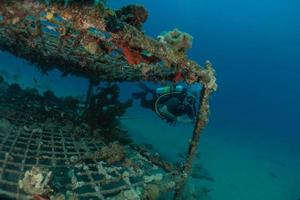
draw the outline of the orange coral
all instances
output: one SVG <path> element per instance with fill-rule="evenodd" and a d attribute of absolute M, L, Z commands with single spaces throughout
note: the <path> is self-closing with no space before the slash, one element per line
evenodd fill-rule
<path fill-rule="evenodd" d="M 144 60 L 139 51 L 131 49 L 130 49 L 128 45 L 122 44 L 120 46 L 123 51 L 123 54 L 127 61 L 129 65 L 135 65 L 140 63 Z"/>

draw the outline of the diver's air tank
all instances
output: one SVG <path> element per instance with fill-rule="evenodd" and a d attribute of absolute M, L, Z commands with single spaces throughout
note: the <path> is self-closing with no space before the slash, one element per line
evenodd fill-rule
<path fill-rule="evenodd" d="M 176 87 L 171 86 L 167 86 L 158 88 L 156 90 L 156 94 L 159 96 L 170 93 L 175 92 L 179 92 L 179 93 L 183 91 L 183 86 L 179 85 L 174 86 Z"/>

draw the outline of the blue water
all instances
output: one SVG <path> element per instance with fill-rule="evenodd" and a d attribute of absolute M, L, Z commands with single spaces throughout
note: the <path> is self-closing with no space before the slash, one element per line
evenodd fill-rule
<path fill-rule="evenodd" d="M 218 91 L 211 97 L 211 116 L 209 124 L 202 139 L 200 150 L 204 164 L 216 179 L 213 189 L 212 199 L 236 199 L 279 200 L 298 199 L 300 195 L 300 179 L 299 175 L 300 165 L 300 131 L 299 122 L 300 108 L 299 104 L 300 92 L 300 66 L 299 62 L 300 52 L 300 2 L 293 0 L 284 1 L 280 0 L 242 1 L 237 0 L 225 1 L 218 0 L 208 1 L 191 0 L 187 1 L 159 1 L 144 0 L 140 1 L 121 1 L 122 4 L 131 3 L 145 4 L 150 14 L 149 19 L 144 27 L 146 33 L 155 36 L 164 30 L 169 30 L 176 27 L 189 33 L 194 37 L 193 47 L 189 52 L 190 57 L 203 64 L 207 58 L 212 62 L 217 72 Z M 272 171 L 279 177 L 274 180 L 267 175 Z M 121 2 L 109 1 L 112 6 L 119 7 Z M 228 184 L 235 187 L 229 189 Z M 181 136 L 177 136 L 179 141 Z"/>
<path fill-rule="evenodd" d="M 299 12 L 300 2 L 296 1 L 267 0 L 257 1 L 199 1 L 195 0 L 183 1 L 163 1 L 156 2 L 144 0 L 145 1 L 122 1 L 121 5 L 129 3 L 137 3 L 144 4 L 149 11 L 150 16 L 144 27 L 146 33 L 155 36 L 164 30 L 168 30 L 177 27 L 193 35 L 194 39 L 193 47 L 189 53 L 192 58 L 201 63 L 208 59 L 212 62 L 217 72 L 219 89 L 212 99 L 213 111 L 211 123 L 222 123 L 230 128 L 250 126 L 251 129 L 264 129 L 274 136 L 283 134 L 287 137 L 297 138 L 296 133 L 300 133 L 297 123 L 300 108 L 297 104 L 297 99 L 300 95 L 299 78 L 300 34 Z M 121 2 L 109 1 L 113 7 L 119 7 Z"/>
<path fill-rule="evenodd" d="M 217 73 L 218 91 L 211 97 L 211 113 L 210 120 L 202 138 L 200 146 L 200 160 L 195 161 L 201 163 L 214 178 L 215 182 L 206 183 L 211 190 L 209 199 L 224 200 L 298 200 L 300 196 L 300 129 L 299 122 L 300 108 L 299 104 L 300 92 L 300 66 L 299 62 L 300 54 L 300 2 L 295 0 L 225 1 L 218 0 L 158 1 L 148 0 L 132 1 L 128 0 L 118 1 L 111 0 L 107 3 L 115 9 L 130 3 L 144 4 L 149 12 L 149 18 L 143 28 L 146 34 L 155 37 L 162 32 L 176 27 L 194 36 L 193 48 L 189 52 L 189 56 L 201 64 L 207 60 L 211 61 Z M 139 107 L 138 102 L 134 102 L 134 106 L 126 115 L 131 116 L 139 116 L 139 121 L 132 120 L 124 123 L 128 126 L 137 141 L 151 143 L 157 151 L 170 160 L 177 160 L 179 154 L 184 152 L 193 127 L 179 125 L 175 127 L 169 127 L 152 112 Z M 77 95 L 84 94 L 88 83 L 84 80 L 68 77 L 65 90 L 76 91 Z M 55 85 L 58 81 L 58 72 L 54 72 L 39 85 L 41 89 L 51 88 L 61 95 L 65 93 L 59 85 Z M 8 65 L 14 66 L 16 70 L 24 69 L 24 65 L 30 65 L 19 60 L 13 60 L 5 53 L 0 53 L 1 67 Z M 122 84 L 124 99 L 130 97 L 130 93 L 139 89 L 133 84 Z M 200 180 L 192 180 L 188 185 L 191 191 L 197 192 L 197 187 L 202 184 Z M 26 77 L 22 79 L 25 85 L 32 85 Z M 191 194 L 187 199 L 193 199 Z M 37 74 L 35 70 L 31 73 Z"/>

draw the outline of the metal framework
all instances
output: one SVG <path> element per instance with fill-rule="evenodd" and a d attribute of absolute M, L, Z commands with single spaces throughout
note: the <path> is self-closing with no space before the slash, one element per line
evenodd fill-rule
<path fill-rule="evenodd" d="M 92 81 L 106 80 L 111 81 L 129 81 L 146 80 L 158 82 L 173 81 L 183 81 L 189 84 L 199 83 L 203 85 L 199 100 L 200 104 L 196 122 L 183 169 L 178 169 L 181 175 L 176 188 L 175 199 L 179 199 L 184 185 L 191 170 L 193 160 L 202 131 L 208 121 L 209 111 L 209 96 L 217 88 L 214 70 L 208 61 L 203 68 L 195 62 L 187 58 L 184 52 L 177 51 L 171 46 L 160 42 L 147 36 L 136 28 L 122 22 L 122 29 L 115 31 L 108 30 L 108 23 L 107 16 L 113 15 L 111 10 L 100 10 L 96 7 L 76 4 L 64 7 L 56 4 L 46 5 L 33 0 L 20 1 L 0 0 L 0 48 L 35 63 L 40 69 L 47 70 L 55 66 L 66 73 L 71 73 L 86 77 Z M 2 143 L 2 147 L 8 141 L 13 146 L 18 142 L 16 139 L 8 140 L 9 136 Z M 50 137 L 53 142 L 56 132 L 49 130 Z M 18 131 L 14 133 L 20 136 L 27 133 Z M 47 132 L 36 137 L 42 138 Z M 28 145 L 29 138 L 23 145 Z M 34 136 L 27 134 L 30 139 Z M 55 160 L 53 153 L 50 157 Z M 51 142 L 50 147 L 55 148 Z M 25 168 L 24 162 L 21 167 Z"/>
<path fill-rule="evenodd" d="M 52 171 L 55 177 L 62 177 L 65 184 L 65 190 L 69 190 L 79 199 L 104 199 L 115 196 L 122 192 L 134 187 L 141 187 L 146 188 L 150 184 L 158 184 L 162 191 L 168 191 L 174 189 L 175 183 L 171 184 L 175 177 L 172 173 L 175 170 L 171 164 L 167 164 L 157 156 L 155 158 L 150 153 L 138 146 L 127 146 L 124 150 L 126 154 L 125 161 L 120 164 L 119 162 L 113 163 L 106 162 L 99 154 L 103 148 L 108 148 L 101 140 L 96 140 L 87 135 L 82 135 L 78 139 L 72 126 L 72 119 L 69 115 L 62 118 L 54 117 L 49 120 L 49 113 L 35 115 L 40 112 L 37 108 L 43 107 L 42 100 L 38 102 L 34 102 L 36 108 L 31 106 L 30 101 L 24 102 L 20 98 L 15 98 L 15 101 L 1 96 L 0 103 L 0 115 L 1 123 L 5 120 L 9 125 L 9 132 L 0 129 L 0 198 L 8 197 L 12 199 L 32 199 L 33 194 L 26 193 L 19 188 L 19 181 L 23 179 L 25 173 L 35 167 L 43 168 Z M 155 178 L 150 178 L 155 174 L 160 176 L 159 184 Z M 41 118 L 48 118 L 47 122 L 39 122 Z M 71 171 L 73 177 L 68 177 Z M 54 112 L 60 112 L 59 109 Z"/>

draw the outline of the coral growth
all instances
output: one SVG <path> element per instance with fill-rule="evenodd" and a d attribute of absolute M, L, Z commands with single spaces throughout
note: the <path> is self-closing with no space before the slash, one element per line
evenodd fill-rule
<path fill-rule="evenodd" d="M 138 5 L 128 5 L 121 8 L 121 9 L 116 11 L 116 14 L 119 19 L 124 22 L 136 27 L 136 28 L 141 29 L 141 28 L 143 24 L 147 19 L 148 17 L 148 13 L 144 6 Z"/>
<path fill-rule="evenodd" d="M 162 180 L 163 176 L 163 175 L 159 173 L 160 174 L 157 174 L 149 176 L 144 176 L 144 181 L 147 183 L 155 181 L 159 181 L 158 182 Z"/>
<path fill-rule="evenodd" d="M 152 63 L 156 63 L 160 61 L 158 58 L 151 53 L 145 50 L 141 51 L 136 49 L 131 48 L 127 45 L 123 43 L 123 44 L 120 45 L 120 47 L 122 50 L 122 52 L 129 65 L 135 65 L 139 64 L 143 62 L 148 64 Z"/>
<path fill-rule="evenodd" d="M 50 181 L 52 176 L 52 172 L 46 169 L 42 169 L 38 167 L 33 167 L 30 171 L 26 171 L 23 179 L 18 182 L 18 184 L 19 188 L 25 191 L 26 193 L 30 194 L 34 195 L 32 194 L 44 195 L 52 191 L 53 190 L 49 187 L 49 183 Z"/>
<path fill-rule="evenodd" d="M 64 4 L 66 6 L 72 3 L 85 4 L 92 4 L 97 5 L 101 3 L 105 4 L 106 2 L 106 0 L 44 0 L 41 2 L 47 3 L 45 4 L 56 3 Z"/>
<path fill-rule="evenodd" d="M 92 41 L 82 46 L 86 49 L 84 50 L 86 50 L 91 54 L 96 54 L 99 48 L 99 42 L 97 41 Z"/>
<path fill-rule="evenodd" d="M 9 86 L 8 91 L 9 93 L 16 94 L 16 95 L 21 93 L 22 91 L 21 87 L 17 84 L 13 84 Z"/>
<path fill-rule="evenodd" d="M 69 97 L 65 97 L 63 100 L 63 103 L 66 108 L 66 109 L 71 110 L 71 111 L 76 112 L 77 108 L 78 110 L 79 100 L 71 96 L 67 96 Z"/>
<path fill-rule="evenodd" d="M 132 189 L 125 190 L 123 191 L 118 195 L 114 197 L 110 198 L 107 199 L 110 200 L 141 200 L 142 195 L 141 188 L 130 188 Z"/>
<path fill-rule="evenodd" d="M 75 193 L 70 191 L 67 191 L 66 194 L 56 193 L 58 194 L 52 195 L 50 196 L 50 200 L 79 200 L 79 199 Z M 45 198 L 43 199 L 36 199 L 39 200 L 49 200 L 49 198 Z"/>
<path fill-rule="evenodd" d="M 160 190 L 159 185 L 155 184 L 148 184 L 145 189 L 144 198 L 142 199 L 153 200 L 157 200 L 160 194 Z"/>
<path fill-rule="evenodd" d="M 114 143 L 111 143 L 107 146 L 102 147 L 99 151 L 97 151 L 95 156 L 100 159 L 103 160 L 109 164 L 112 164 L 121 161 L 125 159 L 125 151 L 124 147 L 117 142 L 112 142 Z"/>
<path fill-rule="evenodd" d="M 89 126 L 90 132 L 97 136 L 101 137 L 106 142 L 110 142 L 118 140 L 122 143 L 127 143 L 131 141 L 126 136 L 126 131 L 124 131 L 119 128 L 120 124 L 119 118 L 124 115 L 126 111 L 132 104 L 132 99 L 124 102 L 119 101 L 119 87 L 115 84 L 111 85 L 107 85 L 107 87 L 98 87 L 98 93 L 91 97 L 90 101 L 89 106 L 84 115 L 84 120 Z"/>
<path fill-rule="evenodd" d="M 20 109 L 24 111 L 24 112 L 29 111 L 32 113 L 32 117 L 36 118 L 40 122 L 45 122 L 50 120 L 56 120 L 62 124 L 66 124 L 67 121 L 79 118 L 78 117 L 78 108 L 77 104 L 78 100 L 71 97 L 63 98 L 56 97 L 53 92 L 49 90 L 45 92 L 41 96 L 36 89 L 23 89 L 17 84 L 13 84 L 9 85 L 6 81 L 0 83 L 0 94 L 2 103 L 8 103 L 20 106 Z M 17 113 L 10 113 L 13 117 Z"/>
<path fill-rule="evenodd" d="M 106 30 L 110 32 L 115 33 L 124 29 L 124 25 L 123 22 L 114 15 L 109 15 L 105 17 L 105 20 Z"/>
<path fill-rule="evenodd" d="M 192 47 L 193 37 L 189 34 L 185 32 L 183 32 L 176 28 L 177 29 L 171 30 L 173 31 L 166 32 L 161 35 L 158 36 L 159 41 L 162 43 L 171 45 L 172 47 L 178 51 L 182 52 L 186 52 L 187 50 L 188 49 Z"/>

